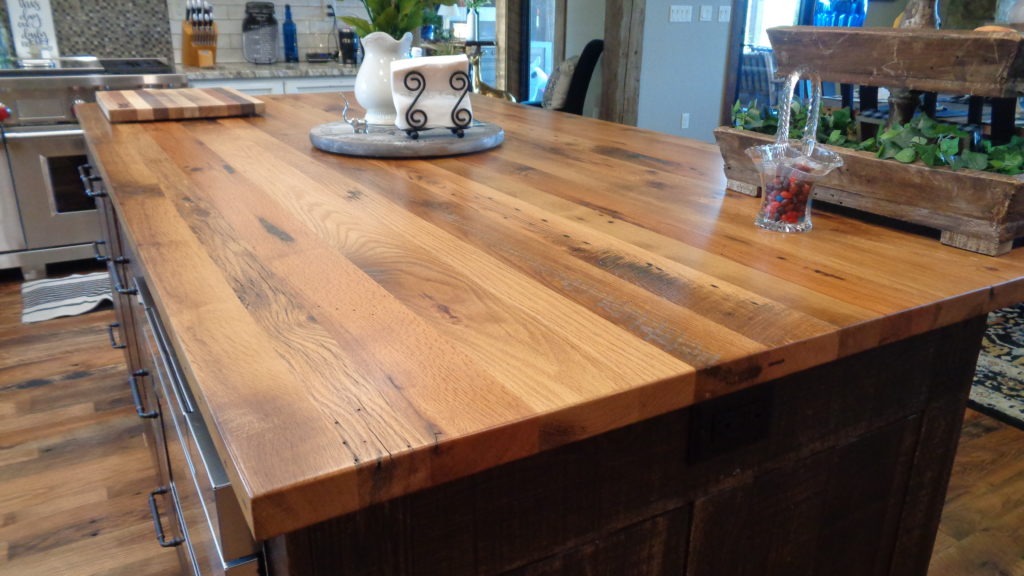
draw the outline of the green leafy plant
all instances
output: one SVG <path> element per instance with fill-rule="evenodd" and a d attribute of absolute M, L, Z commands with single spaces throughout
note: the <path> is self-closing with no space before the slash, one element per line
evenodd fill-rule
<path fill-rule="evenodd" d="M 768 106 L 761 106 L 756 100 L 745 106 L 737 101 L 732 110 L 733 123 L 735 127 L 771 135 L 777 134 L 778 126 L 778 111 Z M 836 145 L 845 145 L 848 140 L 855 139 L 855 128 L 850 111 L 846 108 L 821 114 L 816 135 L 816 140 Z M 809 108 L 797 99 L 792 102 L 789 135 L 790 139 L 802 139 Z"/>
<path fill-rule="evenodd" d="M 919 115 L 906 124 L 886 129 L 876 136 L 862 141 L 857 139 L 856 124 L 849 109 L 844 108 L 828 112 L 822 111 L 816 136 L 817 141 L 830 145 L 872 152 L 880 158 L 906 163 L 921 162 L 929 166 L 947 166 L 954 170 L 964 168 L 1013 175 L 1024 174 L 1024 138 L 1015 135 L 1010 142 L 997 146 L 986 140 L 972 147 L 972 134 L 953 124 L 939 122 L 925 115 Z M 744 105 L 738 101 L 732 109 L 733 127 L 774 135 L 778 129 L 778 112 L 773 108 L 759 105 L 757 101 Z M 792 105 L 789 139 L 801 139 L 807 116 L 807 105 L 795 100 Z"/>
<path fill-rule="evenodd" d="M 376 31 L 384 32 L 399 40 L 407 32 L 411 32 L 421 27 L 428 15 L 435 12 L 438 5 L 453 5 L 458 0 L 360 0 L 366 10 L 369 19 L 349 16 L 339 18 L 353 28 L 360 37 L 364 37 L 369 34 Z"/>

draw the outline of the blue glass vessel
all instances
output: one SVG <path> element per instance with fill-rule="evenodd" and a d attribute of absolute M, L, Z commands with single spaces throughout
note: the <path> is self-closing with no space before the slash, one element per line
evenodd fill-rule
<path fill-rule="evenodd" d="M 290 4 L 285 4 L 285 19 L 282 25 L 282 30 L 284 46 L 284 54 L 286 62 L 299 62 L 297 42 L 297 35 L 296 24 L 293 22 Z"/>
<path fill-rule="evenodd" d="M 816 0 L 813 22 L 817 26 L 846 27 L 859 27 L 863 26 L 867 10 L 868 0 Z"/>

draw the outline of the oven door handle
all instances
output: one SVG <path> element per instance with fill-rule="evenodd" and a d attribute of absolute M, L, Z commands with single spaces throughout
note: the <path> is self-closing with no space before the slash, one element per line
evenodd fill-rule
<path fill-rule="evenodd" d="M 68 137 L 83 136 L 85 132 L 81 129 L 66 129 L 62 130 L 38 131 L 7 131 L 4 138 L 8 141 L 26 140 L 59 137 Z"/>

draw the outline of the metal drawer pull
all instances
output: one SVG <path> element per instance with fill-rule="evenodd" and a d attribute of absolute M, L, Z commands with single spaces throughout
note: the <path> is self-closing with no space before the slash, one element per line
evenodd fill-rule
<path fill-rule="evenodd" d="M 127 345 L 124 343 L 117 343 L 114 333 L 114 329 L 121 326 L 119 322 L 115 322 L 108 325 L 108 334 L 112 349 L 124 349 Z"/>
<path fill-rule="evenodd" d="M 83 136 L 85 132 L 81 129 L 63 129 L 59 130 L 51 130 L 35 132 L 8 132 L 5 136 L 7 140 L 26 140 L 61 137 L 70 137 Z"/>
<path fill-rule="evenodd" d="M 107 193 L 102 190 L 97 191 L 93 189 L 93 184 L 101 181 L 101 178 L 92 173 L 92 166 L 89 164 L 83 164 L 78 167 L 78 172 L 86 195 L 91 198 L 102 197 L 106 197 Z"/>
<path fill-rule="evenodd" d="M 94 257 L 97 262 L 105 262 L 109 260 L 109 256 L 101 254 L 100 249 L 100 245 L 106 245 L 106 240 L 98 240 L 93 242 L 94 253 Z"/>
<path fill-rule="evenodd" d="M 135 288 L 125 286 L 121 279 L 118 269 L 118 264 L 124 264 L 129 262 L 128 258 L 119 257 L 112 260 L 108 260 L 107 264 L 114 281 L 114 289 L 118 294 L 132 295 L 137 294 L 138 290 Z"/>
<path fill-rule="evenodd" d="M 156 496 L 166 494 L 170 491 L 168 487 L 160 487 L 150 493 L 149 498 L 149 504 L 158 543 L 162 547 L 175 547 L 180 545 L 184 542 L 184 538 L 175 538 L 172 540 L 167 540 L 160 519 L 159 511 L 156 502 Z"/>
<path fill-rule="evenodd" d="M 159 414 L 157 410 L 146 412 L 142 404 L 141 396 L 139 390 L 137 378 L 148 376 L 149 372 L 143 369 L 133 372 L 129 378 L 129 382 L 135 408 L 137 413 L 140 418 L 149 419 L 156 418 Z"/>
<path fill-rule="evenodd" d="M 195 409 L 189 395 L 185 391 L 177 362 L 171 352 L 171 345 L 167 342 L 165 333 L 153 307 L 146 303 L 146 293 L 142 293 L 145 307 L 145 313 L 151 327 L 151 331 L 158 348 L 160 356 L 166 360 L 172 388 L 182 412 L 189 414 L 195 413 Z"/>

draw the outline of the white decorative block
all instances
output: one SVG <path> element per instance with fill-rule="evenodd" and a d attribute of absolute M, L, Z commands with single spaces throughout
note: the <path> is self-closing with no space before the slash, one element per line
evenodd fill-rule
<path fill-rule="evenodd" d="M 397 114 L 395 125 L 402 130 L 421 130 L 431 128 L 465 129 L 472 122 L 472 112 L 469 95 L 470 84 L 468 58 L 464 55 L 450 56 L 435 56 L 397 60 L 391 63 L 392 85 L 392 94 Z"/>

